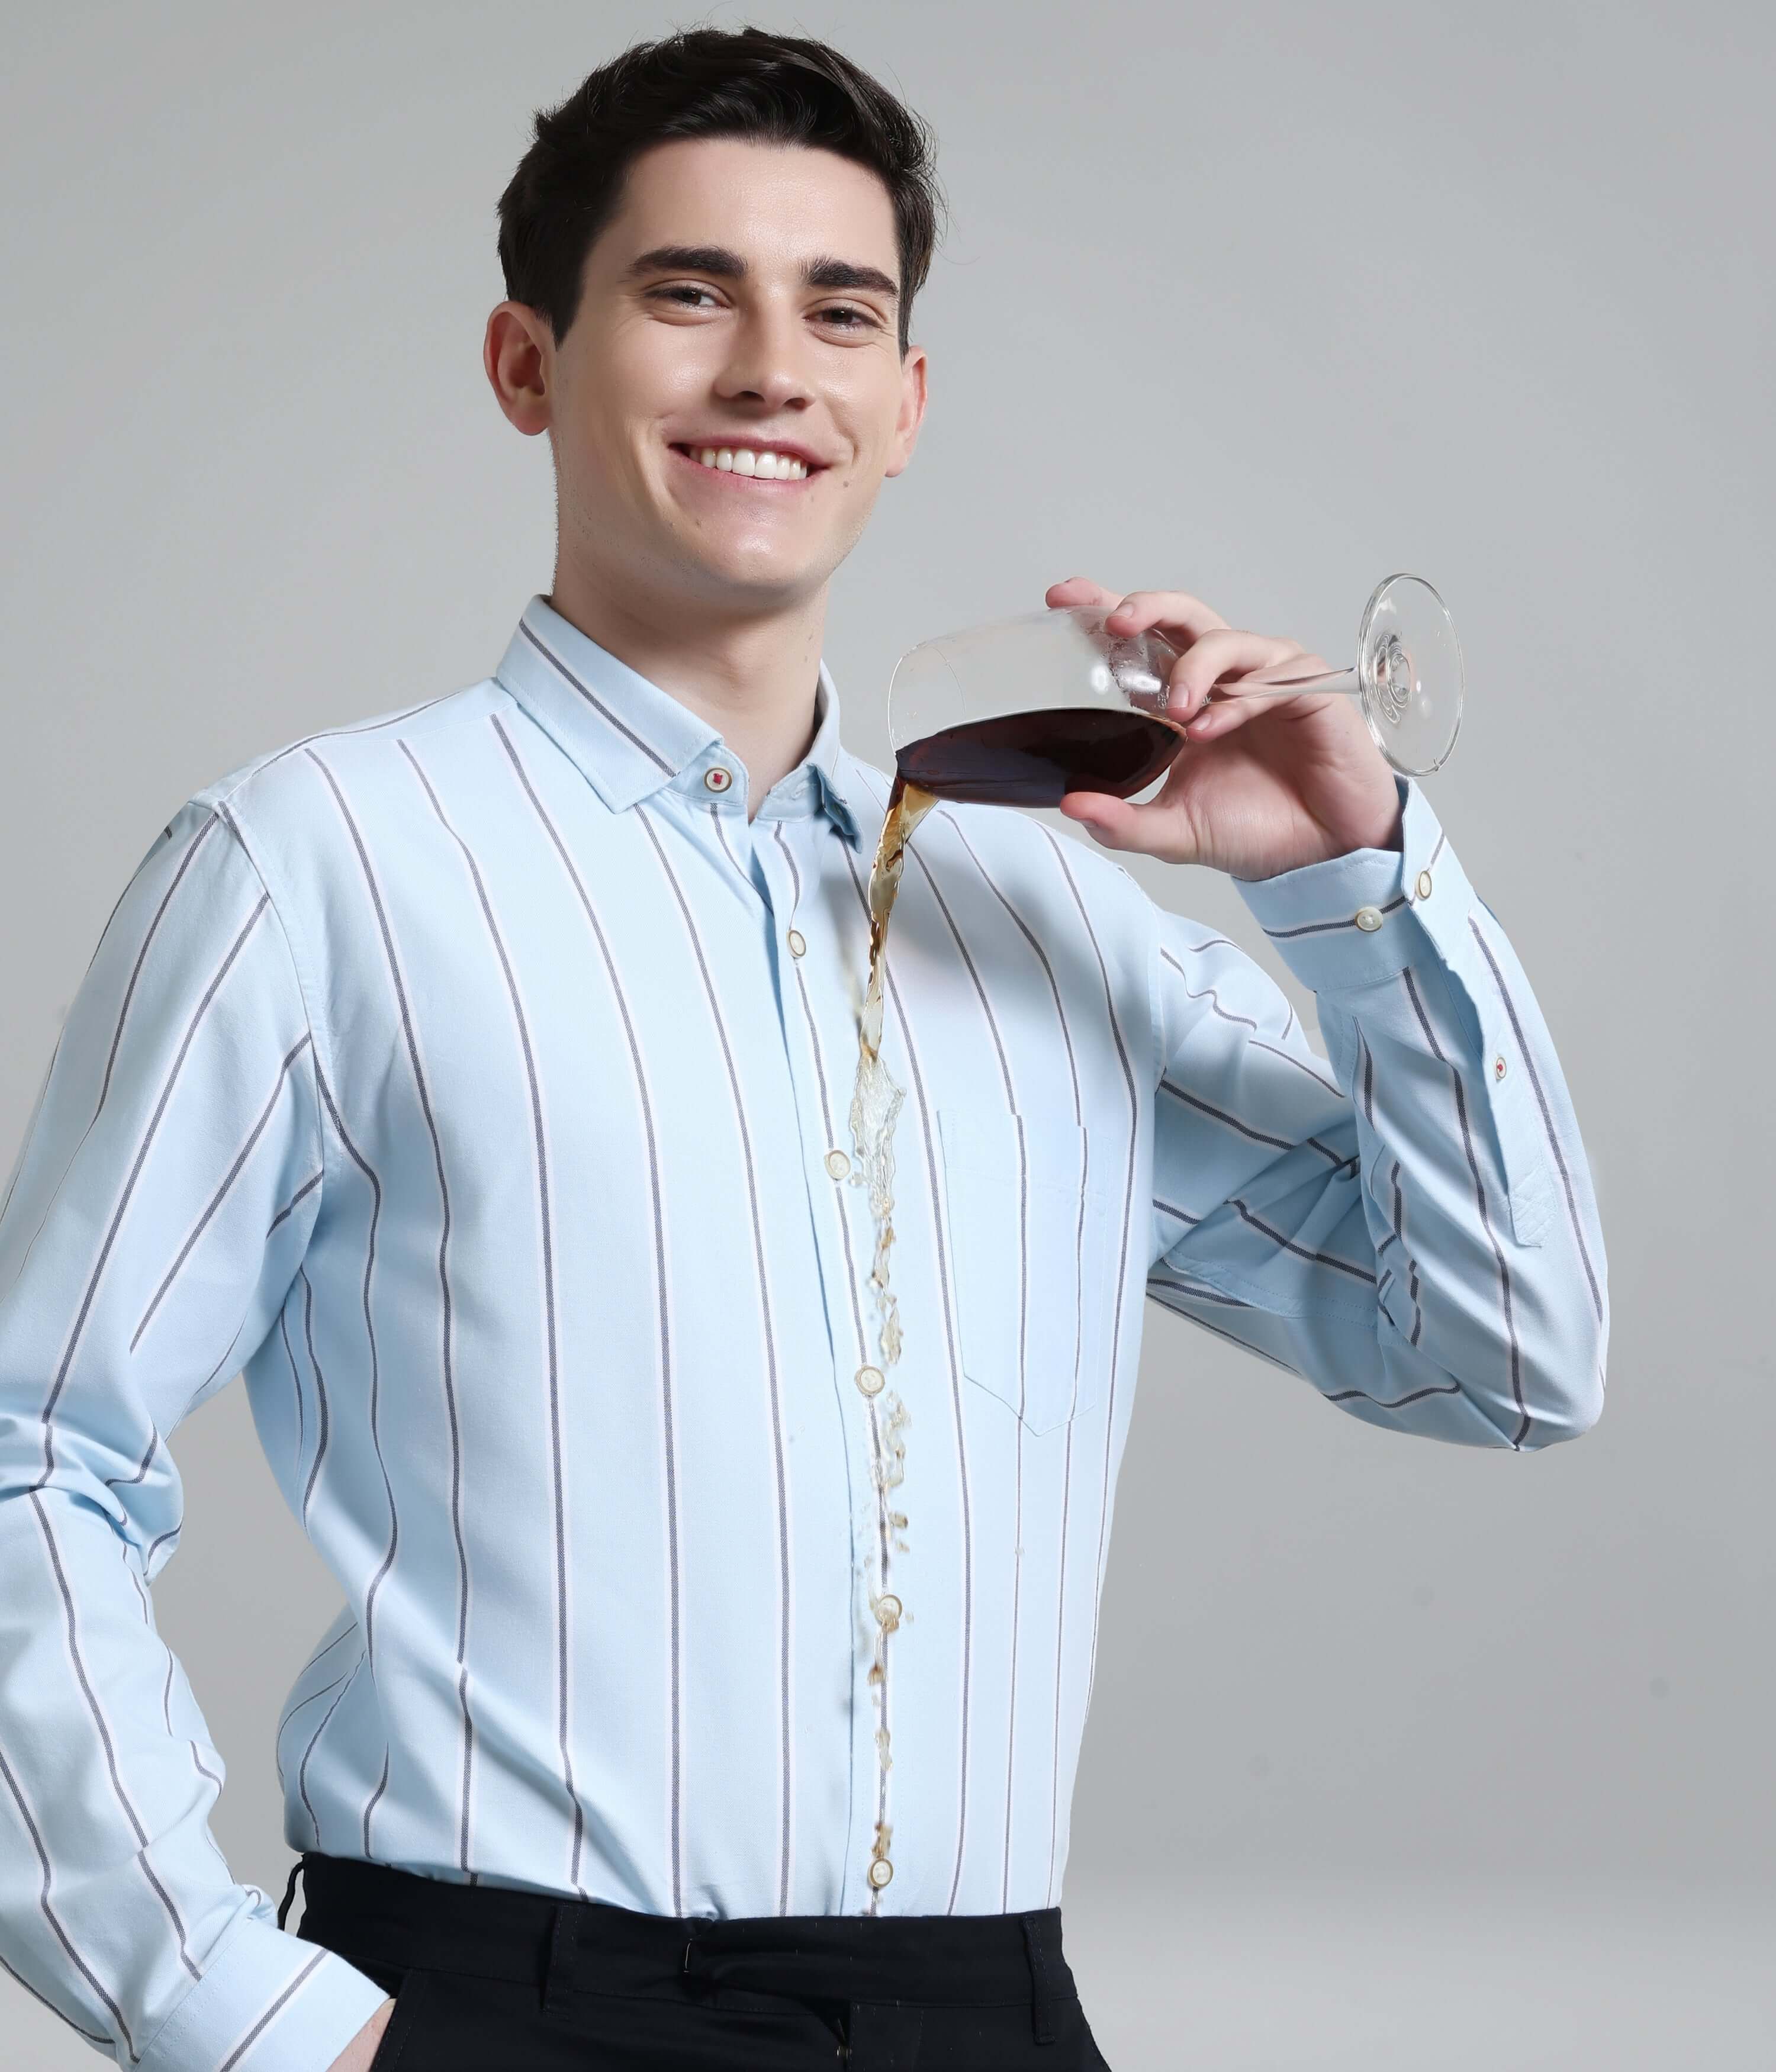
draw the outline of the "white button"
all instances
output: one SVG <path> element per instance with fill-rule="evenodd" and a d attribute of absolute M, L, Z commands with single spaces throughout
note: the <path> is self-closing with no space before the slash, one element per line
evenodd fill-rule
<path fill-rule="evenodd" d="M 1359 909 L 1355 916 L 1355 926 L 1367 932 L 1375 931 L 1382 927 L 1383 918 L 1380 911 L 1374 906 L 1367 906 Z"/>
<path fill-rule="evenodd" d="M 874 1396 L 880 1392 L 885 1385 L 885 1377 L 880 1370 L 872 1365 L 864 1365 L 857 1371 L 855 1378 L 857 1387 L 866 1396 Z"/>
<path fill-rule="evenodd" d="M 734 780 L 732 772 L 724 766 L 717 764 L 706 770 L 703 780 L 706 789 L 713 793 L 722 793 L 730 788 Z"/>
<path fill-rule="evenodd" d="M 902 1613 L 902 1604 L 897 1596 L 887 1593 L 876 1600 L 875 1615 L 880 1625 L 886 1630 L 892 1631 L 898 1626 Z"/>
<path fill-rule="evenodd" d="M 878 1890 L 883 1889 L 890 1883 L 894 1875 L 892 1863 L 884 1857 L 872 1860 L 869 1866 L 867 1875 L 870 1884 Z"/>
<path fill-rule="evenodd" d="M 826 1153 L 824 1162 L 829 1176 L 837 1181 L 844 1179 L 850 1170 L 850 1161 L 847 1155 L 841 1150 L 835 1149 Z"/>
<path fill-rule="evenodd" d="M 804 955 L 807 946 L 805 939 L 799 931 L 792 928 L 788 931 L 787 939 L 791 955 L 799 958 Z"/>
<path fill-rule="evenodd" d="M 1433 878 L 1429 870 L 1424 870 L 1419 874 L 1416 882 L 1416 894 L 1420 900 L 1428 899 L 1431 895 L 1433 890 Z"/>
<path fill-rule="evenodd" d="M 1507 1062 L 1503 1054 L 1499 1054 L 1494 1058 L 1493 1067 L 1495 1081 L 1502 1080 L 1507 1073 Z"/>

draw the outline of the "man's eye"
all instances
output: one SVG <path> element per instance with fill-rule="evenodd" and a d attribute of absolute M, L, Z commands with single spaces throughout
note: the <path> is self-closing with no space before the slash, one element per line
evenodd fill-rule
<path fill-rule="evenodd" d="M 845 319 L 852 320 L 841 324 L 841 328 L 857 328 L 874 326 L 876 320 L 870 312 L 853 306 L 842 305 L 832 306 L 823 310 L 820 314 L 828 319 Z"/>
<path fill-rule="evenodd" d="M 689 306 L 684 299 L 689 298 L 694 301 L 697 297 L 712 296 L 712 291 L 691 283 L 673 285 L 656 291 L 660 297 L 680 302 L 681 306 Z"/>

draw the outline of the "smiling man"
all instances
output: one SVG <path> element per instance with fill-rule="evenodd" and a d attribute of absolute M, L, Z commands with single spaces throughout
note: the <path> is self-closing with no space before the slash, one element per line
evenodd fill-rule
<path fill-rule="evenodd" d="M 1522 1453 L 1585 1430 L 1600 1407 L 1606 1329 L 1603 1244 L 1560 1066 L 1519 964 L 1416 787 L 1397 783 L 1342 700 L 1241 701 L 1235 679 L 1300 649 L 1226 624 L 1184 592 L 1050 587 L 1171 635 L 1189 744 L 1156 799 L 1065 802 L 1100 844 L 1223 868 L 1320 1005 L 1323 1059 L 1260 967 L 1226 939 L 1159 909 L 1093 847 L 1012 811 L 946 807 L 920 828 L 895 924 L 884 1058 L 903 1087 L 894 1262 L 904 1350 L 882 1345 L 869 1277 L 874 1235 L 846 1126 L 866 952 L 866 879 L 887 781 L 845 752 L 822 650 L 828 580 L 915 450 L 927 364 L 908 331 L 938 215 L 927 134 L 886 91 L 823 44 L 703 30 L 631 49 L 547 115 L 500 206 L 508 294 L 487 325 L 486 372 L 506 417 L 553 450 L 559 550 L 491 677 L 273 752 L 187 803 L 127 886 L 70 1014 L 0 1217 L 0 1922 L 8 1967 L 102 2049 L 147 2072 L 605 2066 L 659 2071 L 1101 2067 L 1063 1953 L 1058 1901 L 1145 1296 L 1302 1375 L 1332 1403 L 1380 1428 Z M 169 1434 L 238 1371 L 279 1489 L 342 1585 L 345 1603 L 290 1690 L 278 1741 L 289 1838 L 307 1873 L 300 1929 L 224 1866 L 208 1827 L 222 1765 L 151 1604 L 183 1516 Z"/>

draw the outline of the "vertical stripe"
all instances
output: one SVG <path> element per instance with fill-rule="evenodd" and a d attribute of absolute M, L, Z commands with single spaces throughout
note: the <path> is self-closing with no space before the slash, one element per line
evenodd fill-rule
<path fill-rule="evenodd" d="M 306 1781 L 309 1765 L 318 1743 L 368 1658 L 361 1654 L 357 1662 L 340 1682 L 335 1696 L 310 1738 L 298 1769 L 298 1792 L 302 1803 L 309 1815 L 314 1834 L 313 1847 L 318 1851 L 323 1847 L 319 1819 L 308 1794 Z"/>
<path fill-rule="evenodd" d="M 1058 1563 L 1050 1803 L 1050 1829 L 1046 1903 L 1053 1904 L 1058 1841 L 1067 1614 L 1067 1563 L 1070 1544 L 1075 1429 L 1080 1366 L 1083 1356 L 1083 1274 L 1085 1207 L 1090 1182 L 1090 1141 L 1085 1129 L 1076 1056 L 1063 1000 L 1047 952 L 1025 919 L 1001 890 L 969 842 L 959 817 L 946 811 L 943 816 L 952 824 L 983 879 L 1026 939 L 1040 964 L 1049 987 L 1067 1062 L 1075 1126 L 1080 1130 L 1081 1156 L 1079 1207 L 1074 1248 L 1075 1263 L 1074 1381 L 1064 1446 Z"/>
<path fill-rule="evenodd" d="M 1407 1260 L 1409 1293 L 1412 1305 L 1412 1325 L 1408 1342 L 1415 1348 L 1419 1345 L 1422 1322 L 1420 1304 L 1418 1270 L 1407 1237 L 1405 1201 L 1400 1186 L 1400 1166 L 1397 1158 L 1392 1162 L 1391 1181 L 1392 1197 L 1392 1227 Z"/>
<path fill-rule="evenodd" d="M 290 1369 L 298 1419 L 298 1443 L 294 1465 L 296 1477 L 300 1478 L 306 1441 L 304 1395 L 299 1371 L 290 1339 L 287 1326 L 288 1300 L 279 1311 L 278 1323 Z"/>
<path fill-rule="evenodd" d="M 391 1752 L 385 1744 L 384 1755 L 378 1782 L 366 1805 L 362 1820 L 363 1852 L 366 1859 L 372 1859 L 372 1815 L 386 1792 L 389 1780 Z"/>
<path fill-rule="evenodd" d="M 1128 1146 L 1120 1234 L 1116 1254 L 1116 1278 L 1112 1290 L 1112 1321 L 1097 1558 L 1094 1591 L 1093 1624 L 1085 1704 L 1088 1711 L 1095 1679 L 1109 1511 L 1116 1409 L 1124 1301 L 1123 1291 L 1133 1208 L 1140 1112 L 1139 1097 L 1117 1013 L 1113 989 L 1100 944 L 1059 839 L 1047 828 L 1043 828 L 1081 919 L 1099 968 L 1110 1030 L 1113 1037 L 1129 1106 Z"/>
<path fill-rule="evenodd" d="M 557 1749 L 562 1765 L 562 1783 L 572 1817 L 569 1881 L 578 1889 L 585 1832 L 584 1808 L 575 1783 L 570 1748 L 569 1598 L 558 1330 L 549 1153 L 541 1091 L 529 1024 L 505 939 L 495 918 L 479 862 L 445 813 L 434 787 L 405 740 L 398 744 L 424 789 L 435 815 L 458 849 L 470 874 L 484 923 L 501 968 L 521 1050 L 531 1114 L 538 1202 L 551 1466 L 551 1495 L 554 1559 Z"/>
<path fill-rule="evenodd" d="M 422 1064 L 406 989 L 381 891 L 360 831 L 332 769 L 310 748 L 306 753 L 327 785 L 348 832 L 370 898 L 396 1001 L 416 1090 L 430 1140 L 440 1201 L 438 1272 L 440 1297 L 441 1370 L 451 1445 L 451 1518 L 458 1568 L 458 1610 L 455 1644 L 458 1706 L 462 1725 L 462 1764 L 457 1840 L 458 1866 L 471 1877 L 469 1844 L 475 1730 L 468 1699 L 467 1636 L 471 1599 L 470 1572 L 463 1524 L 463 1468 L 460 1417 L 455 1385 L 453 1297 L 448 1261 L 452 1219 L 449 1182 L 430 1088 Z"/>
<path fill-rule="evenodd" d="M 559 858 L 592 931 L 621 1020 L 635 1079 L 647 1149 L 652 1222 L 668 1542 L 669 1622 L 669 1862 L 674 1914 L 684 1912 L 684 1856 L 682 1812 L 683 1732 L 683 1610 L 672 1332 L 664 1198 L 654 1104 L 630 1004 L 607 939 L 580 873 L 505 729 L 495 714 L 490 723 L 538 821 Z"/>
<path fill-rule="evenodd" d="M 331 1416 L 323 1371 L 318 1357 L 314 1335 L 314 1289 L 305 1267 L 298 1268 L 298 1277 L 303 1289 L 303 1317 L 305 1343 L 316 1392 L 318 1429 L 316 1449 L 302 1499 L 301 1518 L 306 1531 L 310 1505 L 328 1447 L 331 1431 Z"/>
<path fill-rule="evenodd" d="M 395 1561 L 399 1542 L 399 1523 L 392 1482 L 380 1439 L 380 1366 L 372 1303 L 372 1287 L 384 1194 L 380 1177 L 353 1140 L 344 1123 L 331 1089 L 317 1061 L 316 1078 L 325 1112 L 339 1141 L 372 1190 L 361 1298 L 369 1367 L 368 1424 L 388 1512 L 388 1543 L 381 1562 L 371 1579 L 366 1592 L 364 1614 L 364 1650 L 375 1679 L 374 1621 L 376 1597 Z"/>
<path fill-rule="evenodd" d="M 779 1912 L 789 1914 L 792 1853 L 793 1781 L 793 1732 L 791 1687 L 793 1581 L 790 1563 L 789 1503 L 783 1414 L 769 1278 L 750 1128 L 728 1030 L 693 911 L 647 808 L 638 805 L 635 813 L 659 860 L 685 925 L 724 1058 L 745 1164 L 771 1410 L 778 1515 L 779 1634 L 779 1692 L 782 1759 L 781 1849 L 779 1887 Z"/>

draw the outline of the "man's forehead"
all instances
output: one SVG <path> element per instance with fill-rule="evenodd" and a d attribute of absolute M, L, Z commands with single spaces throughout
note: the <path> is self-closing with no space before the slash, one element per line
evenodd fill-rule
<path fill-rule="evenodd" d="M 881 179 L 868 168 L 821 148 L 726 138 L 672 140 L 643 152 L 629 167 L 620 205 L 610 224 L 612 258 L 623 269 L 650 248 L 720 246 L 742 253 L 763 269 L 800 270 L 807 261 L 837 250 L 856 260 L 898 271 L 898 249 L 892 202 Z"/>

